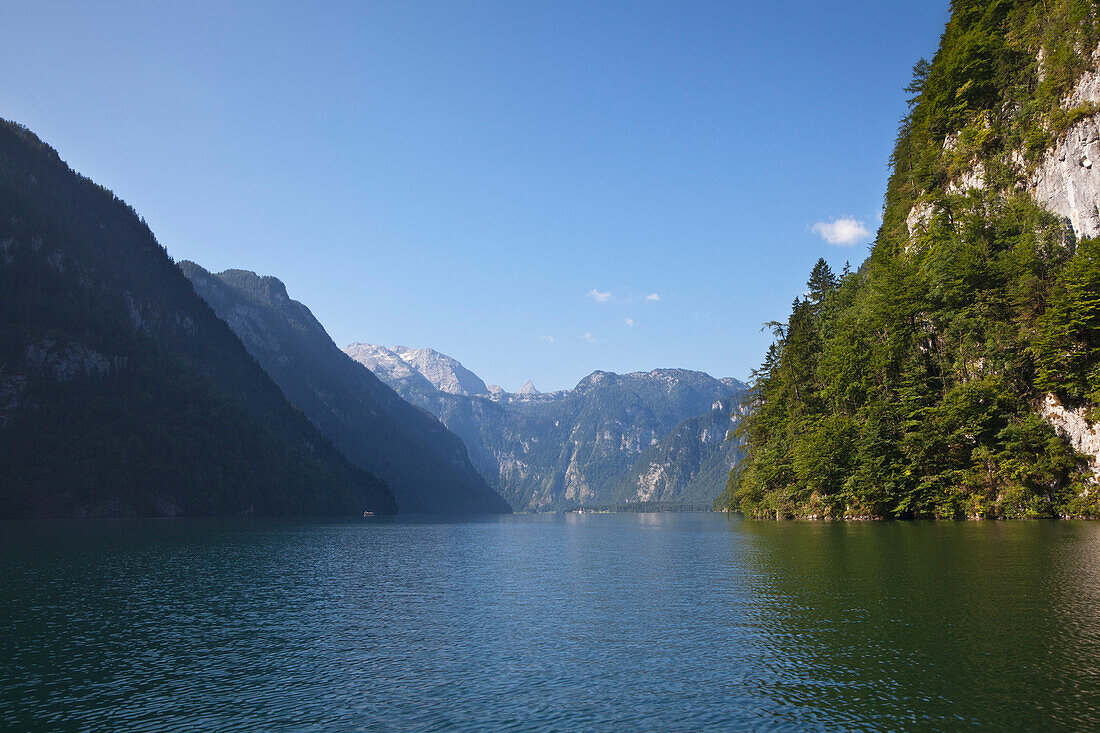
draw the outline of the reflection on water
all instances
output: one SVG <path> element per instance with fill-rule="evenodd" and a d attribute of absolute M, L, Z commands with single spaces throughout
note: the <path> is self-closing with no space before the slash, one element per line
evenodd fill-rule
<path fill-rule="evenodd" d="M 0 535 L 0 623 L 0 728 L 250 729 L 673 730 L 724 729 L 953 729 L 975 725 L 1041 729 L 1090 727 L 1100 711 L 1100 525 L 1087 523 L 877 523 L 745 522 L 707 514 L 523 516 L 474 520 L 379 519 L 359 522 L 175 521 L 7 524 Z"/>
<path fill-rule="evenodd" d="M 1092 726 L 1100 703 L 1097 621 L 1100 596 L 1096 559 L 1100 544 L 1100 526 L 1083 523 L 925 523 L 743 523 L 739 530 L 757 540 L 748 559 L 756 572 L 754 590 L 771 601 L 763 605 L 759 632 L 784 659 L 784 669 L 790 681 L 783 696 L 834 722 L 859 726 L 952 728 L 976 722 L 1006 727 L 1058 725 L 1076 729 Z"/>

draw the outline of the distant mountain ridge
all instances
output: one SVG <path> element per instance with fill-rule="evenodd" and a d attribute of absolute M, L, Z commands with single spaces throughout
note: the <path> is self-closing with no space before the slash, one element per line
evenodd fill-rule
<path fill-rule="evenodd" d="M 416 350 L 438 361 L 429 365 L 404 361 L 396 350 L 356 342 L 345 352 L 372 370 L 403 397 L 434 414 L 465 441 L 472 461 L 485 478 L 517 511 L 542 511 L 643 502 L 707 504 L 723 492 L 727 473 L 739 456 L 735 442 L 725 440 L 729 427 L 740 417 L 735 408 L 746 387 L 736 379 L 715 379 L 705 373 L 680 369 L 663 369 L 622 375 L 598 370 L 580 381 L 574 389 L 541 394 L 529 383 L 516 394 L 487 386 L 487 394 L 458 394 L 437 388 L 439 374 L 459 362 L 431 350 Z M 662 475 L 650 481 L 645 477 L 656 472 Z M 432 380 L 421 369 L 431 369 Z"/>
<path fill-rule="evenodd" d="M 683 421 L 661 440 L 643 451 L 618 486 L 618 496 L 621 503 L 641 502 L 710 504 L 716 499 L 715 488 L 724 486 L 729 473 L 741 459 L 741 443 L 730 438 L 744 412 L 737 399 L 727 398 L 715 402 L 710 412 Z"/>
<path fill-rule="evenodd" d="M 353 343 L 344 350 L 348 355 L 364 364 L 370 364 L 372 371 L 385 381 L 402 381 L 425 382 L 433 388 L 445 393 L 466 396 L 490 396 L 490 390 L 480 378 L 453 358 L 429 348 L 415 349 L 399 346 L 390 348 L 369 344 Z"/>
<path fill-rule="evenodd" d="M 431 415 L 405 401 L 372 373 L 339 349 L 306 306 L 290 298 L 282 281 L 243 270 L 228 270 L 214 275 L 191 261 L 179 265 L 199 294 L 225 321 L 285 394 L 353 463 L 383 478 L 393 491 L 402 513 L 505 513 L 510 511 L 506 502 L 490 488 L 471 463 L 464 443 Z M 376 350 L 372 354 L 393 373 L 412 378 L 412 370 L 403 360 L 407 358 L 432 371 L 441 384 L 456 389 L 472 387 L 476 378 L 454 361 L 452 377 L 443 368 L 433 368 L 434 362 L 448 363 L 425 350 L 402 349 L 398 353 Z"/>
<path fill-rule="evenodd" d="M 487 386 L 479 377 L 453 358 L 429 348 L 421 349 L 412 349 L 397 345 L 392 351 L 402 360 L 413 367 L 439 390 L 452 394 L 468 396 L 487 396 L 489 392 Z"/>

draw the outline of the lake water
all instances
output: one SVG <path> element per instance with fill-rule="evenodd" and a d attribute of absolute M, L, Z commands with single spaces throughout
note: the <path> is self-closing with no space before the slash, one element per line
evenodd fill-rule
<path fill-rule="evenodd" d="M 748 522 L 711 514 L 523 516 L 456 521 L 381 519 L 346 522 L 176 521 L 0 524 L 0 729 L 170 730 L 575 730 L 964 729 L 981 725 L 1036 730 L 1092 728 L 1100 724 L 1100 524 L 1079 522 L 899 523 Z"/>

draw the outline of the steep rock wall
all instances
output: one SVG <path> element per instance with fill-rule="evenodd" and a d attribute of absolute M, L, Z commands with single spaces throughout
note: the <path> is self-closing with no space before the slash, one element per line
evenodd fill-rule
<path fill-rule="evenodd" d="M 1100 482 L 1100 424 L 1090 423 L 1081 412 L 1069 409 L 1060 404 L 1055 395 L 1047 394 L 1040 407 L 1040 414 L 1061 435 L 1067 439 L 1076 451 L 1089 457 L 1094 483 Z"/>
<path fill-rule="evenodd" d="M 1042 160 L 1033 175 L 1031 182 L 1031 191 L 1036 200 L 1051 211 L 1069 220 L 1077 237 L 1095 237 L 1100 235 L 1100 127 L 1100 114 L 1094 113 L 1074 123 Z M 1062 105 L 1065 110 L 1085 109 L 1100 104 L 1100 48 L 1093 56 L 1093 68 L 1082 75 Z"/>
<path fill-rule="evenodd" d="M 1081 75 L 1060 105 L 1068 113 L 1075 111 L 1084 115 L 1070 126 L 1028 174 L 1021 151 L 1015 151 L 1009 160 L 1026 181 L 1024 185 L 1036 202 L 1067 221 L 1078 239 L 1100 237 L 1100 46 L 1092 53 L 1092 67 Z M 1090 424 L 1079 412 L 1067 409 L 1058 403 L 1053 395 L 1047 395 L 1039 409 L 1041 416 L 1072 443 L 1075 450 L 1089 457 L 1095 481 L 1100 477 L 1100 426 Z M 985 168 L 978 162 L 944 187 L 947 194 L 960 194 L 971 188 L 984 188 L 986 184 Z M 906 223 L 911 237 L 923 230 L 936 214 L 936 204 L 930 201 L 918 201 L 910 210 Z M 945 150 L 953 149 L 957 141 L 950 134 L 944 142 Z"/>

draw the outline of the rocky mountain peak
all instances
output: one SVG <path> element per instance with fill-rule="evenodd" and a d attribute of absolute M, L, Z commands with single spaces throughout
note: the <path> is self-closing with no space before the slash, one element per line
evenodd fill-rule
<path fill-rule="evenodd" d="M 392 351 L 384 347 L 366 343 L 355 342 L 343 349 L 351 358 L 367 367 L 384 381 L 412 379 L 420 376 L 418 372 Z"/>
<path fill-rule="evenodd" d="M 575 389 L 580 390 L 605 385 L 618 376 L 612 372 L 598 370 L 593 372 L 581 380 L 577 385 Z"/>
<path fill-rule="evenodd" d="M 518 510 L 533 511 L 647 501 L 708 506 L 725 485 L 727 473 L 740 454 L 738 445 L 725 440 L 745 386 L 734 379 L 716 379 L 703 372 L 684 369 L 659 369 L 622 374 L 597 369 L 571 389 L 542 393 L 529 381 L 513 393 L 495 385 L 483 387 L 485 394 L 466 395 L 442 390 L 443 378 L 430 369 L 463 368 L 452 359 L 431 349 L 387 348 L 355 343 L 345 351 L 397 390 L 403 397 L 435 415 L 465 441 L 471 460 L 488 482 Z M 638 480 L 656 465 L 660 467 L 661 478 L 642 494 L 636 493 Z M 394 361 L 400 362 L 414 378 L 395 377 Z M 484 383 L 478 378 L 475 389 L 481 390 Z"/>
<path fill-rule="evenodd" d="M 456 359 L 429 348 L 414 349 L 396 345 L 392 351 L 423 376 L 442 392 L 465 396 L 489 396 L 488 386 L 475 374 L 466 368 Z"/>
<path fill-rule="evenodd" d="M 491 390 L 480 378 L 454 358 L 430 348 L 411 348 L 399 345 L 391 348 L 365 343 L 355 343 L 344 349 L 348 355 L 374 372 L 385 381 L 424 381 L 433 388 L 445 393 L 462 396 L 476 396 L 487 397 L 491 395 Z"/>

